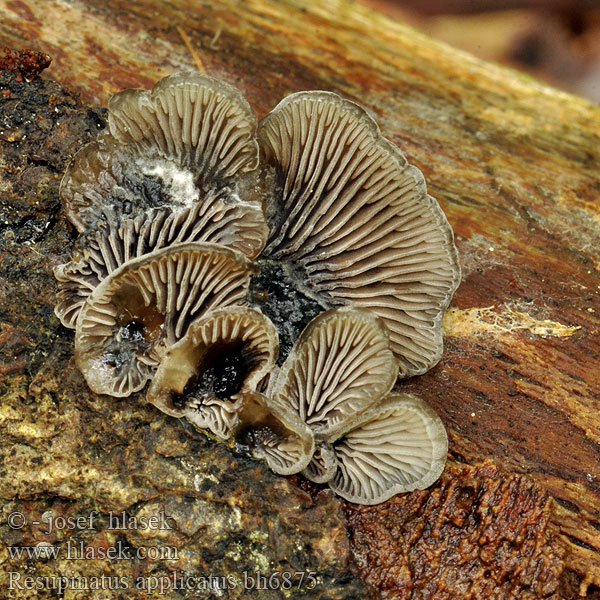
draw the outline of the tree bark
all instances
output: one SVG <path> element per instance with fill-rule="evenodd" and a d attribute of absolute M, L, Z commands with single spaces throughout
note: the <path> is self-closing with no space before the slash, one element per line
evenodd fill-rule
<path fill-rule="evenodd" d="M 0 43 L 14 48 L 31 47 L 53 57 L 48 76 L 79 93 L 85 104 L 104 106 L 112 94 L 126 87 L 147 87 L 174 70 L 196 68 L 185 39 L 186 35 L 209 74 L 238 86 L 261 118 L 286 94 L 305 89 L 329 89 L 368 108 L 384 132 L 425 175 L 430 193 L 438 200 L 454 230 L 462 268 L 462 281 L 444 322 L 446 345 L 441 363 L 427 374 L 401 383 L 399 387 L 428 401 L 440 415 L 448 428 L 452 462 L 473 465 L 489 460 L 506 476 L 527 475 L 554 499 L 549 506 L 549 522 L 565 551 L 565 594 L 600 596 L 600 109 L 591 103 L 543 85 L 517 73 L 455 51 L 381 15 L 345 1 L 255 0 L 219 0 L 211 3 L 163 2 L 156 0 L 62 1 L 10 0 L 0 5 Z"/>

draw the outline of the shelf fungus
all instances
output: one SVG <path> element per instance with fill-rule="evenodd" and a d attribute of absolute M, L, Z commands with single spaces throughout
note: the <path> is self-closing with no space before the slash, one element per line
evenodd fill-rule
<path fill-rule="evenodd" d="M 269 320 L 258 310 L 246 307 L 217 308 L 191 324 L 185 336 L 167 350 L 148 391 L 147 397 L 149 401 L 163 411 L 173 416 L 186 418 L 200 428 L 208 429 L 223 440 L 229 438 L 237 424 L 247 396 L 257 390 L 259 385 L 273 369 L 278 351 L 278 339 L 276 330 Z"/>
<path fill-rule="evenodd" d="M 397 368 L 393 354 L 389 348 L 388 335 L 379 319 L 367 311 L 343 308 L 326 311 L 313 319 L 302 333 L 269 390 L 269 394 L 289 406 L 321 438 L 335 434 L 347 419 L 363 412 L 375 401 L 391 390 L 397 375 Z"/>
<path fill-rule="evenodd" d="M 377 504 L 398 493 L 426 488 L 436 481 L 441 474 L 445 465 L 448 446 L 447 436 L 442 422 L 432 409 L 420 399 L 407 394 L 392 394 L 347 425 L 347 429 L 335 440 L 333 435 L 328 441 L 337 460 L 337 470 L 328 485 L 339 495 L 352 502 L 370 505 Z"/>
<path fill-rule="evenodd" d="M 378 318 L 364 310 L 342 308 L 328 311 L 313 319 L 296 343 L 268 393 L 299 416 L 312 430 L 317 442 L 315 454 L 303 474 L 317 483 L 327 483 L 337 493 L 348 500 L 365 504 L 380 503 L 398 492 L 426 488 L 441 474 L 447 454 L 447 439 L 443 425 L 435 413 L 422 401 L 411 396 L 389 394 L 396 379 L 398 367 L 389 346 L 388 334 Z"/>
<path fill-rule="evenodd" d="M 287 97 L 259 123 L 258 137 L 264 159 L 274 170 L 273 187 L 267 208 L 270 234 L 263 256 L 284 264 L 296 289 L 313 298 L 322 306 L 351 305 L 369 310 L 382 318 L 390 332 L 391 347 L 398 360 L 400 377 L 423 374 L 438 362 L 442 353 L 441 318 L 461 277 L 451 228 L 436 201 L 428 195 L 422 173 L 408 163 L 398 148 L 381 136 L 378 126 L 361 107 L 330 92 L 300 92 Z"/>
<path fill-rule="evenodd" d="M 257 194 L 258 145 L 256 139 L 257 120 L 249 105 L 237 89 L 215 79 L 194 73 L 178 73 L 164 79 L 151 90 L 124 90 L 109 102 L 109 130 L 79 151 L 69 165 L 61 183 L 60 193 L 66 216 L 81 233 L 70 262 L 54 269 L 59 285 L 58 304 L 55 311 L 63 325 L 74 329 L 78 314 L 87 297 L 104 278 L 128 261 L 176 243 L 207 242 L 230 247 L 253 259 L 260 253 L 266 242 L 268 231 L 263 212 L 263 201 Z"/>
<path fill-rule="evenodd" d="M 135 218 L 108 224 L 101 229 L 84 234 L 77 240 L 73 260 L 55 268 L 54 274 L 59 283 L 58 300 L 55 312 L 65 327 L 75 328 L 76 319 L 86 299 L 103 280 L 123 265 L 134 259 L 175 244 L 187 242 L 208 242 L 233 249 L 251 259 L 255 257 L 264 243 L 264 221 L 257 211 L 249 211 L 244 207 L 221 199 L 208 203 L 195 204 L 192 208 L 171 212 L 163 208 Z"/>
<path fill-rule="evenodd" d="M 66 215 L 80 232 L 126 217 L 134 217 L 160 207 L 176 210 L 191 207 L 198 202 L 209 202 L 226 194 L 232 202 L 246 202 L 248 210 L 261 212 L 262 204 L 256 190 L 258 151 L 256 136 L 257 119 L 248 103 L 237 89 L 221 81 L 195 73 L 177 73 L 160 81 L 152 90 L 126 90 L 114 96 L 109 103 L 108 130 L 78 152 L 68 167 L 61 183 L 61 197 Z"/>
<path fill-rule="evenodd" d="M 185 419 L 223 440 L 233 439 L 238 450 L 265 461 L 274 472 L 285 475 L 301 472 L 314 482 L 325 484 L 348 501 L 374 505 L 400 492 L 427 487 L 442 473 L 448 443 L 442 422 L 422 400 L 393 390 L 398 379 L 424 373 L 439 361 L 442 350 L 441 319 L 461 276 L 451 228 L 436 201 L 427 194 L 423 176 L 380 131 L 374 120 L 357 105 L 330 92 L 301 92 L 288 96 L 260 122 L 240 92 L 228 84 L 197 73 L 176 73 L 160 81 L 152 90 L 124 90 L 108 103 L 108 129 L 74 156 L 59 187 L 64 213 L 79 233 L 69 262 L 54 269 L 59 286 L 55 313 L 66 327 L 75 329 L 75 361 L 93 392 L 125 397 L 147 386 L 147 401 L 171 416 Z"/>

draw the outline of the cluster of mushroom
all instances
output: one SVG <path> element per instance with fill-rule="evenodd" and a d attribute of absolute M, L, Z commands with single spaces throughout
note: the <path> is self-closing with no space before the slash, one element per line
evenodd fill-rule
<path fill-rule="evenodd" d="M 57 315 L 65 326 L 75 329 L 75 359 L 92 391 L 123 397 L 148 386 L 147 399 L 164 412 L 185 419 L 223 439 L 231 439 L 282 475 L 302 472 L 308 479 L 327 484 L 346 500 L 376 504 L 398 492 L 427 487 L 441 474 L 448 443 L 442 422 L 424 402 L 410 395 L 391 393 L 397 378 L 423 373 L 438 361 L 442 352 L 441 319 L 460 278 L 451 229 L 435 200 L 428 196 L 421 172 L 408 164 L 398 149 L 380 135 L 377 125 L 359 106 L 328 92 L 305 92 L 289 95 L 260 122 L 238 90 L 220 81 L 197 73 L 178 73 L 161 80 L 151 91 L 124 90 L 109 103 L 108 130 L 74 156 L 60 187 L 65 214 L 80 233 L 69 262 L 54 269 L 59 285 Z"/>

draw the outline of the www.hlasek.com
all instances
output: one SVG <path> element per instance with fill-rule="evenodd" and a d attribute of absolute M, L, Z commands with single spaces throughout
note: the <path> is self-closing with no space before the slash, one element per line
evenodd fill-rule
<path fill-rule="evenodd" d="M 239 575 L 217 576 L 213 575 L 203 576 L 191 575 L 181 571 L 162 576 L 142 576 L 132 579 L 125 576 L 108 576 L 104 575 L 88 577 L 73 574 L 69 576 L 35 576 L 9 571 L 9 590 L 53 590 L 60 595 L 68 590 L 77 591 L 100 590 L 122 590 L 135 589 L 158 595 L 164 595 L 173 591 L 221 591 L 239 588 L 246 590 L 312 590 L 318 585 L 317 572 L 289 571 L 275 572 L 268 574 L 244 571 Z"/>

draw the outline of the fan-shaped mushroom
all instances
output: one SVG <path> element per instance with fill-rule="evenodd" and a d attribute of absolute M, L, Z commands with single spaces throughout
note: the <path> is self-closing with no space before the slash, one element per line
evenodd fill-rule
<path fill-rule="evenodd" d="M 366 504 L 376 504 L 399 492 L 429 486 L 443 470 L 447 448 L 447 439 L 443 424 L 431 409 L 421 401 L 409 395 L 390 395 L 383 399 L 393 386 L 397 373 L 397 364 L 390 349 L 387 334 L 378 318 L 364 310 L 343 308 L 328 311 L 313 319 L 299 338 L 268 391 L 276 403 L 283 404 L 311 428 L 317 441 L 314 456 L 303 472 L 310 479 L 318 483 L 328 483 L 335 492 L 349 500 Z"/>
<path fill-rule="evenodd" d="M 277 334 L 272 324 L 259 310 L 244 307 L 231 307 L 213 310 L 191 324 L 185 336 L 167 350 L 148 391 L 147 399 L 163 411 L 173 416 L 185 417 L 200 428 L 207 428 L 220 438 L 227 438 L 236 424 L 244 395 L 253 392 L 274 366 L 278 350 Z"/>
<path fill-rule="evenodd" d="M 389 346 L 389 340 L 381 322 L 377 317 L 367 311 L 342 308 L 324 312 L 310 322 L 298 340 L 269 390 L 268 395 L 292 409 L 313 431 L 318 439 L 328 438 L 343 427 L 346 421 L 361 413 L 382 397 L 392 388 L 397 376 L 397 365 Z"/>
<path fill-rule="evenodd" d="M 96 287 L 87 299 L 76 322 L 75 353 L 77 364 L 93 391 L 118 396 L 126 396 L 141 389 L 154 371 L 165 348 L 175 343 L 185 335 L 190 324 L 214 308 L 242 304 L 248 288 L 251 269 L 245 257 L 236 251 L 212 244 L 189 243 L 174 245 L 129 261 L 114 271 Z"/>
<path fill-rule="evenodd" d="M 160 80 L 151 91 L 128 89 L 113 96 L 109 103 L 109 127 L 112 135 L 121 143 L 133 147 L 142 155 L 157 153 L 183 167 L 191 169 L 199 182 L 228 178 L 242 172 L 254 170 L 258 164 L 258 147 L 255 139 L 256 117 L 252 109 L 239 90 L 224 82 L 196 72 L 179 72 Z"/>
<path fill-rule="evenodd" d="M 331 440 L 339 466 L 329 485 L 337 494 L 350 501 L 370 505 L 380 503 L 397 493 L 426 488 L 438 478 L 444 468 L 448 446 L 446 433 L 442 422 L 430 407 L 421 400 L 408 394 L 393 394 L 359 417 L 336 441 Z"/>
<path fill-rule="evenodd" d="M 264 256 L 285 262 L 294 286 L 326 307 L 349 304 L 370 310 L 382 318 L 389 330 L 392 348 L 398 360 L 401 376 L 420 374 L 432 367 L 440 358 L 442 350 L 441 319 L 459 279 L 459 269 L 451 228 L 436 201 L 427 195 L 424 179 L 420 171 L 408 163 L 397 147 L 381 136 L 378 126 L 359 106 L 328 92 L 300 92 L 287 97 L 259 123 L 259 143 L 266 160 L 274 169 L 274 188 L 267 212 L 271 231 Z"/>
<path fill-rule="evenodd" d="M 297 413 L 284 404 L 258 393 L 254 393 L 247 396 L 243 401 L 240 417 L 240 422 L 236 435 L 238 442 L 238 448 L 244 445 L 255 458 L 263 459 L 275 473 L 287 475 L 299 472 L 307 466 L 314 452 L 314 437 L 309 427 L 298 417 Z"/>
<path fill-rule="evenodd" d="M 109 103 L 109 133 L 104 133 L 77 154 L 67 169 L 61 185 L 61 196 L 66 215 L 80 231 L 105 223 L 113 223 L 123 218 L 132 217 L 163 206 L 172 210 L 191 207 L 195 202 L 209 202 L 226 190 L 232 201 L 239 202 L 241 195 L 246 202 L 254 202 L 256 210 L 261 210 L 261 203 L 256 197 L 256 168 L 258 164 L 258 148 L 255 136 L 257 118 L 239 91 L 225 83 L 197 73 L 175 73 L 161 81 L 151 90 L 126 90 L 114 96 Z"/>
<path fill-rule="evenodd" d="M 239 251 L 249 258 L 254 258 L 264 246 L 267 232 L 262 211 L 250 203 L 231 202 L 225 194 L 212 200 L 173 212 L 164 208 L 118 222 L 110 222 L 105 226 L 80 236 L 74 254 L 76 258 L 67 264 L 56 267 L 54 274 L 59 283 L 58 301 L 55 312 L 65 327 L 75 328 L 75 323 L 80 310 L 89 295 L 100 282 L 126 262 L 154 251 L 177 243 L 190 242 L 207 242 L 229 247 Z"/>

